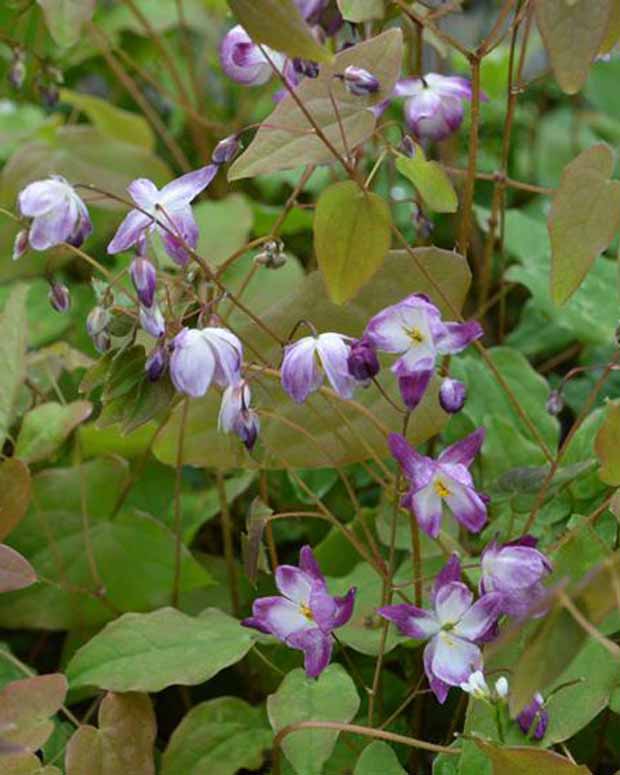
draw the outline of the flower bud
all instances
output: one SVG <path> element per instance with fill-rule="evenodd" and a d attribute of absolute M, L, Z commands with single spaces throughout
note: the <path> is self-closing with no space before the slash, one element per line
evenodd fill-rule
<path fill-rule="evenodd" d="M 17 234 L 14 242 L 12 258 L 15 261 L 22 257 L 27 252 L 28 248 L 29 233 L 27 229 L 22 229 Z"/>
<path fill-rule="evenodd" d="M 111 317 L 109 312 L 106 308 L 99 306 L 95 306 L 88 315 L 86 325 L 89 336 L 94 340 L 95 338 L 106 330 L 110 322 Z"/>
<path fill-rule="evenodd" d="M 13 58 L 8 73 L 8 79 L 10 83 L 16 90 L 20 90 L 23 86 L 26 76 L 26 60 L 25 51 L 20 47 L 16 47 L 13 51 Z"/>
<path fill-rule="evenodd" d="M 237 135 L 231 135 L 218 143 L 212 154 L 212 162 L 217 165 L 221 165 L 230 162 L 237 155 L 241 148 L 241 144 Z"/>
<path fill-rule="evenodd" d="M 60 313 L 64 313 L 68 312 L 71 306 L 71 299 L 69 291 L 66 285 L 54 281 L 50 286 L 48 298 L 53 309 Z"/>
<path fill-rule="evenodd" d="M 111 339 L 110 335 L 105 329 L 91 338 L 96 349 L 100 354 L 104 354 L 110 349 L 111 345 Z"/>
<path fill-rule="evenodd" d="M 320 69 L 318 63 L 313 61 L 299 58 L 295 58 L 293 61 L 293 68 L 298 75 L 313 79 L 318 77 Z"/>
<path fill-rule="evenodd" d="M 400 149 L 407 157 L 413 158 L 416 154 L 416 147 L 415 143 L 409 135 L 404 135 L 401 141 Z"/>
<path fill-rule="evenodd" d="M 39 95 L 45 107 L 49 109 L 53 108 L 58 104 L 60 97 L 60 91 L 57 84 L 44 81 L 40 81 L 37 86 Z"/>
<path fill-rule="evenodd" d="M 434 223 L 423 211 L 418 205 L 414 205 L 413 222 L 416 229 L 416 232 L 419 237 L 424 240 L 430 237 L 434 229 Z"/>
<path fill-rule="evenodd" d="M 139 318 L 140 324 L 144 331 L 154 338 L 158 339 L 164 336 L 166 331 L 165 320 L 157 304 L 154 304 L 150 309 L 141 305 Z"/>
<path fill-rule="evenodd" d="M 164 374 L 168 364 L 168 352 L 166 347 L 160 345 L 153 350 L 148 357 L 145 363 L 145 370 L 149 380 L 152 382 L 156 382 Z"/>
<path fill-rule="evenodd" d="M 551 416 L 558 416 L 564 407 L 564 400 L 560 391 L 558 390 L 552 390 L 550 393 L 545 405 L 546 410 Z"/>
<path fill-rule="evenodd" d="M 380 366 L 375 347 L 367 340 L 361 339 L 351 344 L 347 362 L 347 366 L 350 374 L 357 380 L 362 382 L 366 382 L 374 377 L 380 371 Z"/>
<path fill-rule="evenodd" d="M 536 740 L 542 739 L 546 732 L 549 721 L 549 715 L 545 707 L 544 699 L 540 693 L 536 693 L 531 701 L 517 717 L 517 721 L 523 733 Z"/>
<path fill-rule="evenodd" d="M 465 403 L 467 396 L 467 390 L 465 385 L 461 382 L 457 380 L 449 378 L 445 378 L 440 386 L 439 395 L 439 402 L 443 410 L 448 413 L 454 414 L 459 412 Z"/>
<path fill-rule="evenodd" d="M 155 268 L 151 262 L 145 257 L 139 255 L 135 257 L 130 266 L 130 274 L 132 281 L 140 302 L 144 306 L 150 308 L 154 303 L 157 275 Z"/>
<path fill-rule="evenodd" d="M 265 243 L 263 251 L 255 256 L 254 260 L 256 264 L 262 265 L 270 269 L 278 269 L 286 264 L 287 258 L 284 252 L 284 246 L 282 242 L 278 240 L 273 240 Z"/>
<path fill-rule="evenodd" d="M 345 86 L 350 93 L 356 96 L 366 96 L 377 93 L 380 87 L 380 83 L 377 78 L 365 69 L 351 65 L 346 68 L 342 77 Z"/>

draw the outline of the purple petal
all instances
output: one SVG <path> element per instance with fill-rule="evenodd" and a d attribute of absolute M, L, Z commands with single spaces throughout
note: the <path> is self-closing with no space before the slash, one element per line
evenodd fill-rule
<path fill-rule="evenodd" d="M 392 455 L 399 464 L 403 473 L 411 484 L 414 490 L 418 490 L 423 488 L 429 484 L 434 475 L 436 468 L 434 461 L 418 453 L 407 441 L 401 434 L 391 433 L 388 437 L 388 442 Z"/>
<path fill-rule="evenodd" d="M 400 632 L 414 639 L 421 640 L 425 640 L 435 635 L 440 630 L 440 625 L 433 613 L 417 607 L 407 604 L 399 604 L 387 606 L 377 609 L 377 613 L 384 618 L 396 624 Z"/>
<path fill-rule="evenodd" d="M 446 503 L 456 520 L 465 527 L 472 533 L 478 533 L 487 522 L 487 504 L 472 487 L 463 486 L 452 481 L 451 483 L 452 487 L 451 494 L 445 498 Z"/>
<path fill-rule="evenodd" d="M 258 618 L 254 617 L 247 617 L 240 621 L 242 626 L 255 629 L 263 633 L 268 634 L 272 634 L 270 629 L 264 621 Z"/>
<path fill-rule="evenodd" d="M 432 674 L 444 682 L 452 686 L 458 686 L 467 681 L 472 672 L 481 668 L 482 662 L 480 649 L 474 644 L 452 632 L 442 631 L 435 637 L 435 649 L 431 665 Z"/>
<path fill-rule="evenodd" d="M 317 341 L 314 337 L 304 337 L 293 344 L 285 346 L 284 357 L 281 368 L 281 381 L 283 389 L 298 403 L 303 403 L 311 392 L 315 391 L 321 385 L 323 378 L 318 366 L 315 356 Z"/>
<path fill-rule="evenodd" d="M 415 357 L 407 363 L 407 367 L 411 368 L 416 360 L 434 353 L 432 330 L 432 322 L 441 318 L 437 308 L 428 301 L 428 297 L 422 294 L 413 294 L 396 304 L 388 307 L 376 315 L 369 321 L 364 336 L 372 342 L 377 349 L 394 353 L 409 353 L 410 349 L 416 352 Z"/>
<path fill-rule="evenodd" d="M 298 568 L 287 565 L 280 565 L 276 570 L 275 575 L 275 579 L 278 590 L 288 599 L 299 605 L 309 605 L 313 584 L 311 577 Z"/>
<path fill-rule="evenodd" d="M 211 164 L 186 174 L 172 181 L 165 186 L 159 194 L 159 201 L 162 207 L 166 210 L 175 210 L 190 204 L 192 200 L 208 187 L 218 172 L 219 167 L 215 164 Z"/>
<path fill-rule="evenodd" d="M 466 585 L 459 581 L 454 581 L 442 586 L 436 594 L 434 603 L 436 616 L 442 626 L 449 625 L 456 625 L 471 607 L 473 599 L 473 595 Z"/>
<path fill-rule="evenodd" d="M 280 640 L 287 641 L 291 635 L 310 629 L 316 629 L 316 625 L 302 613 L 300 606 L 282 597 L 275 596 L 256 599 L 253 605 L 253 620 L 262 623 L 263 627 Z"/>
<path fill-rule="evenodd" d="M 187 205 L 175 211 L 160 211 L 159 218 L 162 225 L 157 225 L 164 247 L 169 256 L 180 266 L 185 266 L 191 257 L 186 247 L 195 249 L 198 243 L 199 231 L 191 207 Z"/>
<path fill-rule="evenodd" d="M 410 492 L 406 497 L 407 504 L 416 518 L 422 530 L 433 538 L 437 538 L 439 534 L 443 509 L 443 505 L 442 500 L 435 488 L 433 482 L 418 492 Z"/>
<path fill-rule="evenodd" d="M 492 589 L 504 592 L 510 592 L 529 587 L 538 582 L 548 571 L 548 562 L 542 553 L 535 549 L 525 546 L 505 546 L 499 549 L 495 548 L 491 545 L 483 555 L 481 561 L 481 569 L 483 574 L 487 579 L 487 583 Z"/>
<path fill-rule="evenodd" d="M 309 545 L 305 545 L 300 549 L 299 562 L 299 568 L 314 579 L 314 580 L 323 584 L 325 583 L 324 577 L 317 562 L 311 547 Z"/>
<path fill-rule="evenodd" d="M 212 381 L 216 367 L 215 358 L 212 350 L 202 335 L 200 331 L 193 329 L 185 329 L 174 339 L 174 347 L 170 361 L 170 373 L 173 383 L 178 391 L 193 397 L 199 397 L 205 395 Z"/>
<path fill-rule="evenodd" d="M 432 663 L 435 655 L 437 638 L 433 638 L 425 647 L 423 657 L 425 673 L 426 673 L 430 687 L 440 704 L 444 703 L 447 697 L 450 687 L 449 685 L 435 676 L 432 669 Z"/>
<path fill-rule="evenodd" d="M 485 439 L 485 428 L 479 428 L 471 434 L 448 447 L 439 455 L 438 462 L 441 463 L 460 464 L 469 467 L 479 452 Z"/>
<path fill-rule="evenodd" d="M 251 39 L 243 27 L 237 25 L 228 32 L 221 42 L 219 52 L 221 66 L 226 75 L 233 80 L 244 85 L 259 86 L 268 82 L 272 76 L 273 72 L 272 68 L 260 49 Z M 284 56 L 267 48 L 267 52 L 277 68 L 281 69 L 284 63 Z"/>
<path fill-rule="evenodd" d="M 535 739 L 539 740 L 543 738 L 546 732 L 549 720 L 549 715 L 544 706 L 544 700 L 541 694 L 536 693 L 531 702 L 523 710 L 517 718 L 518 723 L 524 734 L 530 734 L 530 730 L 532 729 L 531 736 Z M 533 729 L 531 728 L 536 720 L 536 723 Z"/>
<path fill-rule="evenodd" d="M 136 210 L 131 210 L 122 222 L 112 240 L 109 244 L 107 250 L 108 254 L 116 254 L 127 250 L 136 243 L 148 228 L 153 224 L 153 220 L 148 216 Z"/>
<path fill-rule="evenodd" d="M 426 81 L 431 90 L 443 97 L 451 97 L 471 100 L 472 92 L 472 86 L 469 80 L 460 76 L 445 76 L 434 73 L 430 73 L 424 76 Z"/>
<path fill-rule="evenodd" d="M 219 386 L 224 388 L 230 385 L 237 385 L 241 380 L 240 372 L 243 359 L 243 347 L 238 337 L 228 330 L 221 327 L 213 326 L 203 329 L 200 333 L 211 349 L 215 359 L 215 367 L 214 379 Z"/>
<path fill-rule="evenodd" d="M 421 78 L 407 78 L 405 79 L 401 79 L 397 81 L 393 91 L 393 97 L 410 97 L 417 96 L 422 93 L 425 88 Z"/>
<path fill-rule="evenodd" d="M 62 182 L 52 179 L 46 179 L 48 180 L 36 181 L 30 184 L 19 193 L 18 198 L 19 210 L 23 216 L 32 218 L 45 214 L 56 206 L 60 200 L 65 197 L 65 186 Z"/>
<path fill-rule="evenodd" d="M 354 608 L 357 589 L 353 587 L 349 589 L 346 595 L 334 598 L 335 602 L 335 609 L 331 626 L 331 629 L 336 629 L 346 624 L 351 618 Z"/>
<path fill-rule="evenodd" d="M 418 406 L 425 394 L 434 372 L 434 368 L 424 368 L 411 373 L 406 376 L 400 376 L 398 379 L 399 388 L 403 402 L 409 410 L 413 410 Z M 424 364 L 428 363 L 425 358 Z"/>
<path fill-rule="evenodd" d="M 291 634 L 286 640 L 287 644 L 294 648 L 304 651 L 306 675 L 311 678 L 317 678 L 329 664 L 331 658 L 332 648 L 332 638 L 318 629 L 304 631 Z"/>
<path fill-rule="evenodd" d="M 42 251 L 63 243 L 69 238 L 73 231 L 79 216 L 75 202 L 70 198 L 65 198 L 55 205 L 54 208 L 45 213 L 34 218 L 29 233 L 30 246 L 36 250 Z"/>
<path fill-rule="evenodd" d="M 340 335 L 332 333 L 326 333 L 319 335 L 316 346 L 323 368 L 332 387 L 339 396 L 345 399 L 352 398 L 356 382 L 349 372 L 348 363 L 349 347 Z"/>
<path fill-rule="evenodd" d="M 495 622 L 499 615 L 502 603 L 502 596 L 497 593 L 489 593 L 484 595 L 472 606 L 469 609 L 456 625 L 453 630 L 455 634 L 468 640 L 475 641 L 482 637 Z"/>
<path fill-rule="evenodd" d="M 151 212 L 157 203 L 160 193 L 156 186 L 151 180 L 144 178 L 138 178 L 131 182 L 127 189 L 134 202 L 142 209 Z"/>
<path fill-rule="evenodd" d="M 447 562 L 436 577 L 432 594 L 432 602 L 434 607 L 436 598 L 439 592 L 444 586 L 453 582 L 459 582 L 461 578 L 461 565 L 460 560 L 457 554 L 453 553 Z"/>
<path fill-rule="evenodd" d="M 484 335 L 484 331 L 478 322 L 474 321 L 470 321 L 464 324 L 456 323 L 446 323 L 444 329 L 444 333 L 438 337 L 436 343 L 438 351 L 443 354 L 453 354 L 458 353 L 465 349 L 471 342 L 480 338 Z"/>
<path fill-rule="evenodd" d="M 151 307 L 140 306 L 139 318 L 142 329 L 152 337 L 158 339 L 164 336 L 166 332 L 165 320 L 161 311 L 156 303 Z"/>

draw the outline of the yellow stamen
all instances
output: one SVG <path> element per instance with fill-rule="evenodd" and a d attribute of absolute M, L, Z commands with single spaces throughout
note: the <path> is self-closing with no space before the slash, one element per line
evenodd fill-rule
<path fill-rule="evenodd" d="M 448 487 L 441 481 L 437 480 L 434 484 L 434 488 L 438 496 L 442 498 L 447 498 L 452 494 Z"/>
<path fill-rule="evenodd" d="M 308 605 L 304 603 L 300 603 L 300 610 L 301 614 L 309 620 L 312 621 L 314 619 L 312 611 Z"/>
<path fill-rule="evenodd" d="M 411 329 L 407 329 L 407 333 L 411 340 L 416 344 L 420 344 L 424 342 L 425 338 L 421 331 L 417 328 L 413 328 Z"/>

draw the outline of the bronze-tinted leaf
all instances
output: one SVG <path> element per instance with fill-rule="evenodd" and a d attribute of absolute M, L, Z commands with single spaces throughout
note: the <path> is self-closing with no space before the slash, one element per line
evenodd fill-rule
<path fill-rule="evenodd" d="M 604 422 L 597 433 L 594 444 L 594 448 L 601 466 L 599 473 L 600 478 L 607 484 L 614 486 L 620 486 L 620 401 L 611 401 L 607 404 Z"/>
<path fill-rule="evenodd" d="M 21 520 L 26 512 L 30 501 L 31 487 L 31 481 L 30 472 L 26 464 L 15 458 L 9 458 L 0 464 L 0 541 L 6 537 Z"/>
<path fill-rule="evenodd" d="M 9 546 L 0 544 L 0 593 L 19 590 L 30 586 L 37 581 L 37 577 L 36 573 L 28 561 L 20 554 Z"/>
<path fill-rule="evenodd" d="M 25 377 L 26 365 L 27 326 L 25 299 L 29 289 L 24 285 L 19 285 L 13 289 L 0 316 L 0 363 L 2 367 L 0 371 L 0 445 L 3 444 L 12 422 L 15 404 L 19 390 Z"/>
<path fill-rule="evenodd" d="M 479 749 L 484 752 L 493 764 L 493 775 L 590 775 L 590 771 L 586 766 L 575 764 L 568 759 L 550 751 L 546 751 L 522 746 L 498 747 L 476 737 L 475 742 Z"/>
<path fill-rule="evenodd" d="M 24 747 L 34 752 L 46 742 L 53 730 L 54 725 L 50 718 L 63 704 L 67 690 L 67 681 L 64 675 L 57 674 L 30 677 L 10 683 L 0 693 L 0 727 L 11 724 L 13 728 L 2 733 L 4 740 Z"/>

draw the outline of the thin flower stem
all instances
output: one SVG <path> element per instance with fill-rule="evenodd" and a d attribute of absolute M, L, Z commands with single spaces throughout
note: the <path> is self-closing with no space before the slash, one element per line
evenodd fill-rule
<path fill-rule="evenodd" d="M 177 607 L 179 602 L 181 573 L 183 543 L 182 536 L 182 515 L 181 494 L 182 474 L 185 436 L 189 405 L 189 399 L 184 397 L 180 422 L 176 460 L 176 472 L 174 502 L 174 523 L 175 543 L 174 566 L 175 570 L 174 575 L 172 591 L 172 606 Z"/>
<path fill-rule="evenodd" d="M 273 574 L 279 565 L 276 542 L 275 542 L 271 520 L 268 520 L 265 529 L 265 536 L 272 569 Z M 260 474 L 259 483 L 260 497 L 264 504 L 269 507 L 270 500 L 269 496 L 268 477 L 267 471 L 262 470 Z"/>
<path fill-rule="evenodd" d="M 443 42 L 448 46 L 458 51 L 467 59 L 471 61 L 473 55 L 471 51 L 464 46 L 461 42 L 449 34 L 445 32 L 428 18 L 418 13 L 405 3 L 405 0 L 392 0 L 392 3 L 398 6 L 404 14 L 417 24 L 427 29 L 437 38 Z"/>
<path fill-rule="evenodd" d="M 224 477 L 222 471 L 218 469 L 216 472 L 216 482 L 220 508 L 222 539 L 231 595 L 232 608 L 234 616 L 239 618 L 241 611 L 239 589 L 239 584 L 235 559 L 234 555 L 233 532 L 233 527 L 225 486 Z"/>
<path fill-rule="evenodd" d="M 468 170 L 464 188 L 461 209 L 461 217 L 458 241 L 459 251 L 467 258 L 470 243 L 473 215 L 473 208 L 476 180 L 479 140 L 481 90 L 480 81 L 480 58 L 476 55 L 470 59 L 472 91 L 471 104 L 471 121 L 469 141 L 469 153 Z"/>

